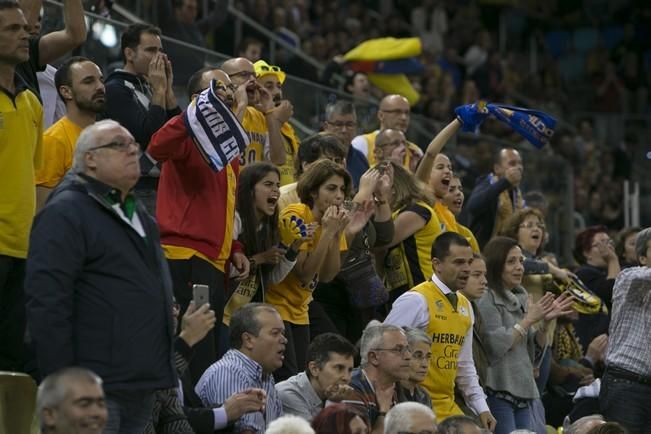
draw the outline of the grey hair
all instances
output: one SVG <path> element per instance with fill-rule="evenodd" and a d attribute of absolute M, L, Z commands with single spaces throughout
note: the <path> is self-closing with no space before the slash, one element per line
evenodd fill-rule
<path fill-rule="evenodd" d="M 455 415 L 449 417 L 445 419 L 440 423 L 438 427 L 437 434 L 461 434 L 465 433 L 464 428 L 469 425 L 473 425 L 480 428 L 475 419 L 471 417 L 464 415 Z"/>
<path fill-rule="evenodd" d="M 72 166 L 71 170 L 77 173 L 82 173 L 87 169 L 85 160 L 85 156 L 93 147 L 98 146 L 96 137 L 99 130 L 107 127 L 122 126 L 117 122 L 110 119 L 105 119 L 97 122 L 85 128 L 81 133 L 76 143 Z"/>
<path fill-rule="evenodd" d="M 292 415 L 285 415 L 271 422 L 264 434 L 315 434 L 315 432 L 308 422 L 304 419 L 298 416 Z"/>
<path fill-rule="evenodd" d="M 432 419 L 432 428 L 436 428 L 436 416 L 431 408 L 417 402 L 405 402 L 395 405 L 386 415 L 384 430 L 384 434 L 396 434 L 400 432 L 408 432 L 413 431 L 412 424 L 412 418 L 415 413 L 420 413 Z"/>
<path fill-rule="evenodd" d="M 606 422 L 603 416 L 599 414 L 594 414 L 580 418 L 572 423 L 568 428 L 563 430 L 564 434 L 585 434 L 593 427 L 592 424 L 594 422 Z"/>
<path fill-rule="evenodd" d="M 647 246 L 649 241 L 651 241 L 651 227 L 642 230 L 637 234 L 635 247 L 637 259 L 641 256 L 646 256 Z M 650 260 L 651 258 L 646 258 Z"/>
<path fill-rule="evenodd" d="M 69 385 L 76 381 L 82 381 L 96 384 L 102 386 L 102 379 L 93 372 L 88 369 L 80 367 L 67 367 L 47 376 L 39 386 L 37 391 L 36 406 L 37 414 L 40 416 L 45 408 L 56 408 L 65 398 L 69 391 Z"/>
<path fill-rule="evenodd" d="M 356 112 L 355 107 L 352 102 L 344 100 L 340 100 L 333 103 L 328 104 L 325 109 L 325 119 L 328 120 L 335 115 L 347 115 L 352 114 L 356 116 Z"/>
<path fill-rule="evenodd" d="M 368 353 L 374 349 L 382 346 L 385 332 L 397 331 L 401 333 L 404 333 L 403 329 L 397 326 L 379 323 L 378 321 L 370 321 L 362 335 L 360 343 L 360 358 L 361 356 L 360 366 L 365 367 L 368 363 Z"/>
<path fill-rule="evenodd" d="M 262 327 L 257 317 L 260 312 L 265 311 L 277 314 L 279 313 L 272 305 L 264 303 L 248 303 L 235 311 L 231 317 L 229 329 L 231 349 L 240 349 L 242 346 L 242 334 L 246 332 L 254 336 L 258 336 Z"/>
<path fill-rule="evenodd" d="M 417 343 L 424 343 L 431 347 L 432 339 L 424 330 L 416 328 L 410 328 L 412 327 L 404 329 L 409 345 L 411 346 Z"/>

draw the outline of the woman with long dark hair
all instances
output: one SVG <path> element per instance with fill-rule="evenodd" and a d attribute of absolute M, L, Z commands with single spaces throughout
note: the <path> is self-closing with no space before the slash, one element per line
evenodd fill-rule
<path fill-rule="evenodd" d="M 315 418 L 312 422 L 312 427 L 317 434 L 369 434 L 368 420 L 366 416 L 356 411 L 355 409 L 344 404 L 332 404 L 324 408 Z"/>
<path fill-rule="evenodd" d="M 548 323 L 557 317 L 571 312 L 572 298 L 562 295 L 556 299 L 551 293 L 546 293 L 535 303 L 521 284 L 524 273 L 524 256 L 516 240 L 506 237 L 494 237 L 484 248 L 489 289 L 479 300 L 477 304 L 483 323 L 481 338 L 490 361 L 486 370 L 485 387 L 491 412 L 497 421 L 496 434 L 507 434 L 516 429 L 532 429 L 531 412 L 530 408 L 532 400 L 539 398 L 539 393 L 535 382 L 533 360 L 535 345 L 542 349 L 546 344 Z"/>

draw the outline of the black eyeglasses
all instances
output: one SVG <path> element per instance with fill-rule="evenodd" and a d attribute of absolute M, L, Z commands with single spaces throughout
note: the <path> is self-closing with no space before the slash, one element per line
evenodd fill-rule
<path fill-rule="evenodd" d="M 410 347 L 406 346 L 399 345 L 393 348 L 374 348 L 371 350 L 376 351 L 384 351 L 391 352 L 399 354 L 403 356 L 408 353 L 412 354 L 411 353 Z"/>
<path fill-rule="evenodd" d="M 344 127 L 349 129 L 353 129 L 357 127 L 357 123 L 352 121 L 348 122 L 343 122 L 339 121 L 335 122 L 326 121 L 328 124 L 338 129 L 343 129 Z"/>
<path fill-rule="evenodd" d="M 232 78 L 235 77 L 241 77 L 245 79 L 255 78 L 255 73 L 252 71 L 241 71 L 236 73 L 230 74 L 227 75 Z"/>
<path fill-rule="evenodd" d="M 138 142 L 133 141 L 121 142 L 115 141 L 107 144 L 91 148 L 89 151 L 92 151 L 102 149 L 113 149 L 119 151 L 124 152 L 128 151 L 131 146 L 135 146 L 136 148 L 140 149 Z"/>
<path fill-rule="evenodd" d="M 410 115 L 410 110 L 392 109 L 386 110 L 388 109 L 380 109 L 380 111 L 396 115 Z"/>

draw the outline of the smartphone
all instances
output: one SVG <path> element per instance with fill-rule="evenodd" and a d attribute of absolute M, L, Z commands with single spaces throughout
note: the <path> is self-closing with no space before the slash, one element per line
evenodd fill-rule
<path fill-rule="evenodd" d="M 195 307 L 197 308 L 207 303 L 210 304 L 209 295 L 209 286 L 204 284 L 193 284 L 193 299 Z"/>

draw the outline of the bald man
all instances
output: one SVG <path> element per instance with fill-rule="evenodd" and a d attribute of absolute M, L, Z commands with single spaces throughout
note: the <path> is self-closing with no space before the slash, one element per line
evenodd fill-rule
<path fill-rule="evenodd" d="M 247 275 L 249 265 L 239 244 L 233 240 L 236 183 L 240 168 L 239 159 L 235 159 L 219 172 L 212 171 L 191 138 L 182 114 L 173 118 L 154 134 L 148 148 L 153 158 L 162 163 L 156 214 L 161 233 L 161 242 L 171 271 L 175 296 L 180 305 L 182 316 L 192 298 L 192 284 L 203 284 L 209 286 L 209 298 L 211 307 L 215 312 L 217 324 L 221 324 L 225 302 L 225 274 L 229 263 Z M 243 88 L 237 90 L 226 72 L 217 69 L 205 68 L 196 72 L 189 80 L 188 93 L 194 97 L 209 86 L 211 79 L 217 80 L 217 96 L 228 105 L 243 113 L 249 98 Z M 217 357 L 220 342 L 212 329 L 205 338 L 195 345 L 195 355 L 190 363 L 190 373 L 194 384 L 206 369 Z"/>
<path fill-rule="evenodd" d="M 403 132 L 396 129 L 386 129 L 380 131 L 377 135 L 375 141 L 374 158 L 377 163 L 386 162 L 393 162 L 399 165 L 403 165 L 407 150 L 407 141 Z"/>
<path fill-rule="evenodd" d="M 395 94 L 385 96 L 382 100 L 377 114 L 380 125 L 379 130 L 355 137 L 352 142 L 353 147 L 360 151 L 368 160 L 370 166 L 375 166 L 378 162 L 375 158 L 375 153 L 376 139 L 379 131 L 387 129 L 397 129 L 405 134 L 409 126 L 410 116 L 410 106 L 408 101 L 405 97 Z M 401 164 L 407 169 L 414 172 L 423 154 L 422 150 L 418 146 L 411 142 L 407 142 L 407 151 Z"/>
<path fill-rule="evenodd" d="M 267 160 L 279 166 L 284 164 L 286 160 L 281 131 L 282 125 L 289 117 L 285 111 L 292 109 L 286 105 L 275 106 L 271 93 L 258 84 L 253 63 L 244 57 L 226 60 L 222 66 L 222 70 L 227 74 L 234 85 L 241 89 L 239 93 L 245 92 L 247 96 L 247 107 L 244 113 L 242 124 L 249 135 L 250 143 L 239 162 L 242 166 L 253 162 Z"/>

